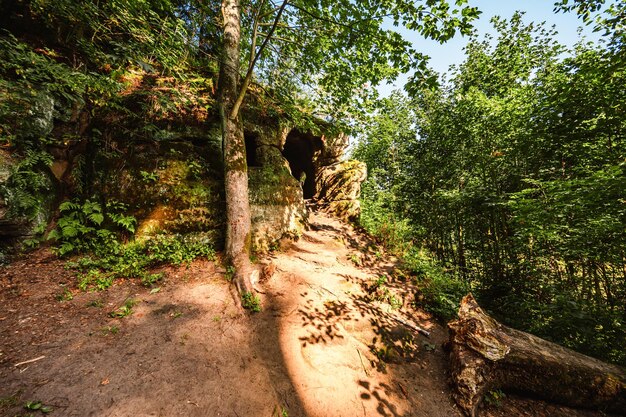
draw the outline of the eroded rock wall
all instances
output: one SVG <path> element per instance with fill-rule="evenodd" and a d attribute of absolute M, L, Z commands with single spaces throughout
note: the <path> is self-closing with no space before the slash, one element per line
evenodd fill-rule
<path fill-rule="evenodd" d="M 124 134 L 124 123 L 129 124 L 114 113 L 92 120 L 50 118 L 47 112 L 41 111 L 47 121 L 45 133 L 75 131 L 79 134 L 69 141 L 57 141 L 46 150 L 50 160 L 37 166 L 38 175 L 50 182 L 39 197 L 53 203 L 45 214 L 27 225 L 30 235 L 35 227 L 46 226 L 53 216 L 55 205 L 66 199 L 81 198 L 97 198 L 102 204 L 113 201 L 121 203 L 138 221 L 135 238 L 148 239 L 159 234 L 180 234 L 197 236 L 219 248 L 223 246 L 225 215 L 220 121 L 210 117 L 190 123 L 178 120 L 164 122 L 155 133 L 143 140 L 135 138 L 131 141 Z M 364 164 L 350 161 L 340 162 L 348 143 L 345 135 L 316 133 L 293 126 L 278 116 L 270 117 L 257 110 L 245 109 L 244 127 L 249 158 L 249 184 L 252 221 L 252 240 L 254 251 L 267 251 L 281 237 L 300 235 L 306 226 L 307 214 L 305 199 L 316 199 L 324 209 L 342 218 L 353 220 L 358 217 L 360 184 L 365 178 Z M 20 161 L 20 157 L 3 150 L 0 156 L 0 187 L 10 183 L 11 167 Z M 19 219 L 10 219 L 9 190 L 0 201 L 0 222 L 15 225 Z M 306 168 L 295 173 L 294 160 Z M 320 132 L 328 127 L 321 122 Z"/>
<path fill-rule="evenodd" d="M 327 166 L 322 166 L 318 171 L 316 178 L 317 189 L 316 202 L 320 209 L 337 217 L 349 221 L 357 221 L 360 214 L 360 204 L 359 200 L 362 182 L 367 178 L 367 168 L 365 163 L 354 160 L 346 160 L 348 161 L 336 162 Z"/>

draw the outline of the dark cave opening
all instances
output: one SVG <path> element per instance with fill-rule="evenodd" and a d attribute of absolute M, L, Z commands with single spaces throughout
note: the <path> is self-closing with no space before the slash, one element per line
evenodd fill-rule
<path fill-rule="evenodd" d="M 261 165 L 258 160 L 257 151 L 258 146 L 257 139 L 256 135 L 245 133 L 244 137 L 245 141 L 246 154 L 247 166 L 250 167 L 257 167 Z"/>
<path fill-rule="evenodd" d="M 302 175 L 305 174 L 304 182 L 302 185 L 304 199 L 309 199 L 313 198 L 316 192 L 315 185 L 315 174 L 314 155 L 316 151 L 321 150 L 322 146 L 322 142 L 321 138 L 309 134 L 305 134 L 294 128 L 287 136 L 283 151 L 284 157 L 288 160 L 292 175 L 299 181 L 302 181 Z"/>

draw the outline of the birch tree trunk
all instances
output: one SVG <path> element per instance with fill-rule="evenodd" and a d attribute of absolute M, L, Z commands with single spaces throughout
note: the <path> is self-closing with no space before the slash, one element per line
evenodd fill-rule
<path fill-rule="evenodd" d="M 223 23 L 224 27 L 222 60 L 220 71 L 219 99 L 222 128 L 225 177 L 226 217 L 227 221 L 226 232 L 225 254 L 228 262 L 235 268 L 234 281 L 240 294 L 253 291 L 250 280 L 251 264 L 249 259 L 251 242 L 251 220 L 248 191 L 248 181 L 245 144 L 243 126 L 239 112 L 231 112 L 239 94 L 239 81 L 241 29 L 240 24 L 241 9 L 239 0 L 222 0 Z"/>

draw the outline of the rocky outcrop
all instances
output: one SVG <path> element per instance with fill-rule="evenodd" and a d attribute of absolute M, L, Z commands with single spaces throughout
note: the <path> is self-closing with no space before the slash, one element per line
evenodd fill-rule
<path fill-rule="evenodd" d="M 319 155 L 316 159 L 317 164 L 319 167 L 332 165 L 342 160 L 349 145 L 349 138 L 344 132 L 340 132 L 333 134 L 329 134 L 322 136 L 323 146 Z"/>
<path fill-rule="evenodd" d="M 100 186 L 109 197 L 127 204 L 130 210 L 138 220 L 136 239 L 146 239 L 158 234 L 192 234 L 211 241 L 219 248 L 223 245 L 225 216 L 221 143 L 221 131 L 216 124 L 178 137 L 173 135 L 170 140 L 156 144 L 146 143 L 125 151 L 128 156 L 107 169 L 116 176 Z M 269 250 L 274 242 L 285 236 L 298 236 L 305 226 L 307 216 L 300 185 L 291 174 L 288 162 L 280 151 L 288 131 L 276 123 L 263 125 L 247 124 L 246 136 L 252 228 L 252 242 L 254 250 L 262 252 Z"/>
<path fill-rule="evenodd" d="M 328 166 L 321 167 L 318 171 L 316 178 L 317 189 L 316 200 L 317 205 L 324 211 L 344 220 L 354 221 L 357 220 L 360 213 L 360 205 L 359 200 L 361 188 L 361 183 L 366 180 L 367 172 L 366 164 L 355 160 L 347 160 L 349 161 L 337 162 Z"/>
<path fill-rule="evenodd" d="M 307 214 L 300 184 L 291 174 L 288 163 L 276 146 L 261 146 L 257 151 L 259 166 L 249 167 L 249 187 L 252 227 L 252 242 L 254 251 L 267 252 L 275 242 L 285 236 L 299 236 L 306 225 Z"/>
<path fill-rule="evenodd" d="M 146 239 L 159 234 L 199 235 L 219 249 L 224 241 L 225 205 L 220 125 L 217 120 L 206 119 L 187 122 L 175 119 L 160 125 L 151 138 L 128 140 L 123 131 L 131 127 L 134 119 L 120 119 L 121 115 L 105 113 L 84 124 L 76 115 L 80 106 L 64 109 L 43 95 L 28 115 L 32 133 L 48 137 L 73 132 L 77 134 L 67 141 L 52 141 L 47 150 L 51 158 L 51 165 L 41 167 L 54 185 L 49 191 L 51 201 L 96 195 L 104 201 L 122 203 L 127 213 L 137 218 L 136 239 Z M 299 236 L 306 226 L 307 216 L 305 199 L 318 199 L 325 210 L 345 219 L 355 219 L 359 212 L 360 183 L 365 177 L 365 165 L 357 162 L 340 162 L 348 143 L 347 135 L 332 132 L 332 127 L 323 121 L 311 130 L 298 128 L 276 115 L 270 116 L 259 109 L 244 109 L 244 127 L 248 164 L 253 246 L 256 251 L 267 251 L 278 240 L 285 236 Z M 9 168 L 15 156 L 5 152 L 0 158 L 0 183 L 6 183 L 9 177 Z M 0 222 L 5 221 L 4 234 L 18 226 L 13 220 L 9 229 L 6 218 L 9 211 L 7 201 L 0 199 Z M 47 218 L 38 219 L 37 224 L 48 222 L 52 211 L 48 210 Z"/>

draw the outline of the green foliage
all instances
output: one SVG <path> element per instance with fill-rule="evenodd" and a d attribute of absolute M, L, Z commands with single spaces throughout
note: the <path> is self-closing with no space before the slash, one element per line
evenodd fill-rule
<path fill-rule="evenodd" d="M 105 273 L 98 269 L 90 269 L 85 273 L 79 273 L 77 276 L 77 285 L 80 290 L 85 291 L 89 289 L 97 291 L 102 291 L 110 287 L 113 283 L 114 278 L 112 273 Z"/>
<path fill-rule="evenodd" d="M 0 98 L 0 141 L 18 149 L 41 149 L 42 145 L 59 140 L 51 137 L 54 119 L 67 122 L 72 118 L 72 109 L 83 107 L 86 93 L 98 100 L 104 100 L 112 93 L 116 91 L 117 84 L 108 78 L 94 73 L 78 71 L 63 63 L 57 61 L 58 55 L 50 49 L 36 50 L 7 32 L 0 32 Z"/>
<path fill-rule="evenodd" d="M 52 163 L 52 158 L 50 154 L 40 151 L 28 150 L 20 161 L 9 168 L 9 176 L 6 182 L 0 184 L 0 197 L 5 200 L 6 204 L 9 208 L 9 216 L 16 218 L 25 218 L 31 221 L 43 216 L 49 204 L 49 194 L 53 192 L 52 185 L 49 175 L 45 172 Z"/>
<path fill-rule="evenodd" d="M 611 43 L 615 46 L 624 44 L 624 38 L 626 34 L 624 22 L 624 18 L 626 15 L 626 4 L 622 1 L 588 0 L 559 0 L 555 2 L 555 11 L 569 12 L 574 11 L 584 23 L 588 25 L 593 24 L 595 31 L 603 31 L 605 36 L 611 36 Z"/>
<path fill-rule="evenodd" d="M 348 255 L 348 259 L 356 266 L 362 266 L 362 260 L 358 253 L 353 253 Z"/>
<path fill-rule="evenodd" d="M 73 294 L 69 288 L 65 287 L 63 290 L 63 292 L 55 297 L 57 301 L 62 302 L 67 301 L 71 301 L 73 298 Z"/>
<path fill-rule="evenodd" d="M 174 235 L 170 236 L 158 235 L 152 239 L 142 242 L 131 242 L 123 244 L 115 240 L 104 246 L 97 246 L 94 250 L 94 255 L 80 258 L 76 261 L 68 264 L 78 271 L 78 287 L 82 290 L 103 290 L 111 286 L 116 278 L 139 278 L 144 286 L 151 287 L 164 278 L 164 273 L 150 273 L 149 269 L 162 264 L 187 265 L 197 258 L 214 259 L 216 253 L 208 240 L 190 235 Z"/>
<path fill-rule="evenodd" d="M 214 259 L 215 252 L 209 242 L 203 239 L 199 239 L 195 238 L 191 235 L 177 235 L 171 236 L 159 235 L 147 242 L 146 249 L 149 255 L 150 262 L 155 264 L 162 263 L 167 263 L 175 265 L 190 264 L 194 259 L 199 258 Z"/>
<path fill-rule="evenodd" d="M 123 318 L 133 314 L 133 307 L 139 302 L 129 297 L 124 303 L 124 304 L 115 310 L 109 313 L 109 316 L 113 318 Z"/>
<path fill-rule="evenodd" d="M 372 285 L 372 289 L 376 290 L 377 289 L 387 284 L 387 278 L 385 275 L 381 275 L 376 279 Z"/>
<path fill-rule="evenodd" d="M 423 251 L 413 248 L 403 256 L 404 268 L 410 272 L 415 278 L 414 279 L 419 288 L 419 292 L 416 296 L 416 304 L 433 313 L 446 321 L 453 319 L 456 315 L 459 307 L 461 298 L 471 291 L 468 283 L 464 280 L 453 270 L 447 269 L 443 267 L 435 260 Z"/>
<path fill-rule="evenodd" d="M 396 309 L 401 308 L 403 304 L 401 299 L 392 292 L 387 285 L 387 276 L 382 275 L 377 278 L 369 288 L 368 291 L 370 294 L 370 299 L 376 301 L 386 303 L 390 305 L 391 309 Z"/>
<path fill-rule="evenodd" d="M 492 405 L 496 407 L 500 407 L 501 403 L 502 400 L 506 398 L 506 394 L 500 390 L 493 390 L 487 392 L 484 397 L 484 400 L 487 405 Z"/>
<path fill-rule="evenodd" d="M 106 204 L 106 210 L 99 202 L 88 200 L 81 202 L 76 201 L 66 201 L 59 206 L 61 216 L 57 223 L 57 228 L 49 233 L 48 239 L 55 239 L 59 246 L 55 250 L 61 256 L 105 248 L 109 245 L 114 245 L 116 241 L 116 230 L 133 233 L 135 229 L 136 219 L 131 216 L 123 215 L 126 205 L 112 200 Z"/>
<path fill-rule="evenodd" d="M 176 10 L 170 1 L 146 1 L 116 0 L 104 2 L 92 1 L 59 0 L 52 2 L 41 0 L 33 0 L 30 5 L 30 12 L 41 20 L 48 29 L 58 31 L 58 35 L 96 66 L 101 67 L 107 65 L 113 69 L 131 63 L 149 71 L 156 71 L 159 67 L 171 70 L 177 69 L 185 59 L 188 35 L 183 22 L 175 17 Z"/>
<path fill-rule="evenodd" d="M 57 223 L 57 228 L 49 234 L 48 239 L 55 239 L 58 245 L 56 250 L 59 255 L 66 256 L 72 254 L 91 253 L 67 264 L 78 271 L 77 277 L 79 289 L 100 291 L 109 288 L 116 278 L 139 278 L 143 285 L 150 287 L 163 279 L 164 273 L 150 273 L 149 269 L 162 264 L 187 265 L 197 258 L 214 259 L 215 253 L 210 242 L 205 238 L 192 235 L 158 235 L 146 241 L 123 243 L 120 239 L 121 235 L 134 233 L 136 222 L 134 217 L 125 214 L 127 207 L 123 204 L 111 200 L 104 207 L 96 201 L 86 200 L 85 202 L 67 201 L 60 205 L 61 216 Z"/>
<path fill-rule="evenodd" d="M 234 266 L 230 265 L 229 264 L 226 268 L 225 277 L 228 282 L 232 282 L 232 281 L 234 278 L 236 270 Z"/>
<path fill-rule="evenodd" d="M 247 309 L 255 313 L 262 310 L 260 298 L 256 295 L 251 292 L 244 292 L 241 297 L 242 305 L 246 309 Z"/>
<path fill-rule="evenodd" d="M 152 172 L 140 171 L 140 175 L 143 181 L 147 182 L 148 183 L 154 183 L 158 181 L 159 177 L 157 173 L 156 172 Z"/>
<path fill-rule="evenodd" d="M 397 190 L 402 173 L 401 151 L 405 142 L 415 139 L 415 133 L 409 128 L 414 122 L 414 116 L 410 108 L 410 102 L 395 91 L 390 97 L 383 100 L 380 104 L 379 109 L 367 125 L 362 128 L 362 132 L 352 154 L 355 159 L 365 162 L 368 168 L 368 177 L 362 188 L 362 203 L 360 223 L 365 229 L 378 238 L 381 244 L 396 251 L 400 251 L 407 241 L 411 240 L 412 232 L 407 220 L 403 217 L 400 202 L 397 196 Z"/>
<path fill-rule="evenodd" d="M 362 202 L 360 219 L 359 220 L 360 225 L 377 238 L 378 242 L 386 248 L 401 252 L 406 243 L 410 241 L 413 233 L 411 228 L 407 219 L 403 219 L 395 210 L 394 198 L 393 193 L 379 186 L 378 173 L 375 171 L 370 173 L 367 181 L 363 184 L 361 198 Z"/>
<path fill-rule="evenodd" d="M 119 327 L 117 326 L 107 326 L 100 329 L 100 330 L 104 336 L 108 335 L 109 334 L 114 335 L 118 333 L 119 331 Z"/>
<path fill-rule="evenodd" d="M 44 414 L 47 414 L 53 411 L 52 407 L 45 405 L 40 401 L 29 401 L 24 404 L 24 408 L 27 410 L 32 411 L 39 411 Z"/>
<path fill-rule="evenodd" d="M 403 247 L 405 265 L 415 273 L 421 289 L 417 302 L 444 317 L 452 318 L 460 297 L 471 288 L 481 303 L 504 322 L 593 355 L 619 363 L 626 363 L 623 347 L 626 342 L 624 277 L 626 233 L 625 181 L 626 133 L 623 51 L 624 44 L 614 43 L 604 49 L 581 43 L 565 58 L 561 58 L 564 49 L 553 41 L 553 34 L 539 25 L 525 25 L 519 13 L 509 21 L 493 19 L 498 33 L 496 40 L 470 38 L 465 62 L 453 72 L 450 82 L 439 89 L 417 89 L 408 108 L 406 98 L 394 97 L 382 105 L 390 113 L 397 102 L 396 122 L 384 112 L 375 116 L 354 153 L 365 160 L 372 175 L 364 187 L 361 222 L 372 232 Z M 413 133 L 405 132 L 410 125 L 416 126 Z"/>
<path fill-rule="evenodd" d="M 101 308 L 105 305 L 104 304 L 102 300 L 98 299 L 95 299 L 93 300 L 87 304 L 88 307 Z"/>
<path fill-rule="evenodd" d="M 106 130 L 126 131 L 126 137 L 154 137 L 170 134 L 158 122 L 164 119 L 183 118 L 191 113 L 198 117 L 205 117 L 209 103 L 207 91 L 212 89 L 212 79 L 188 70 L 194 57 L 206 64 L 205 55 L 195 55 L 191 50 L 194 42 L 191 34 L 187 32 L 185 22 L 178 18 L 178 10 L 185 5 L 166 1 L 145 1 L 117 0 L 104 2 L 67 0 L 54 1 L 34 0 L 13 6 L 14 15 L 7 18 L 16 22 L 13 33 L 0 30 L 0 145 L 7 145 L 22 152 L 28 149 L 42 150 L 45 145 L 70 146 L 89 140 L 99 141 L 96 125 L 108 117 L 116 118 L 115 128 L 107 126 Z M 21 26 L 26 27 L 37 26 L 36 33 L 22 31 Z M 87 125 L 92 131 L 83 131 Z"/>
<path fill-rule="evenodd" d="M 407 72 L 414 73 L 415 85 L 427 79 L 426 57 L 416 51 L 395 26 L 401 26 L 412 33 L 443 42 L 458 33 L 469 34 L 473 20 L 481 13 L 464 0 L 456 1 L 454 8 L 445 0 L 418 2 L 407 0 L 389 0 L 381 2 L 357 2 L 346 0 L 322 3 L 310 0 L 296 0 L 285 3 L 281 18 L 267 46 L 262 49 L 265 33 L 261 36 L 256 27 L 271 27 L 277 16 L 277 10 L 273 4 L 260 2 L 246 9 L 242 16 L 242 56 L 252 59 L 256 54 L 255 78 L 271 88 L 270 99 L 279 99 L 288 114 L 298 119 L 298 108 L 305 109 L 310 113 L 330 115 L 336 120 L 362 116 L 364 110 L 370 108 L 378 92 L 373 86 Z M 390 20 L 394 23 L 394 28 L 387 24 Z M 251 45 L 258 47 L 249 53 Z"/>
<path fill-rule="evenodd" d="M 154 285 L 155 284 L 163 279 L 165 275 L 164 273 L 146 273 L 141 276 L 141 281 L 144 286 L 149 287 L 153 287 Z"/>

